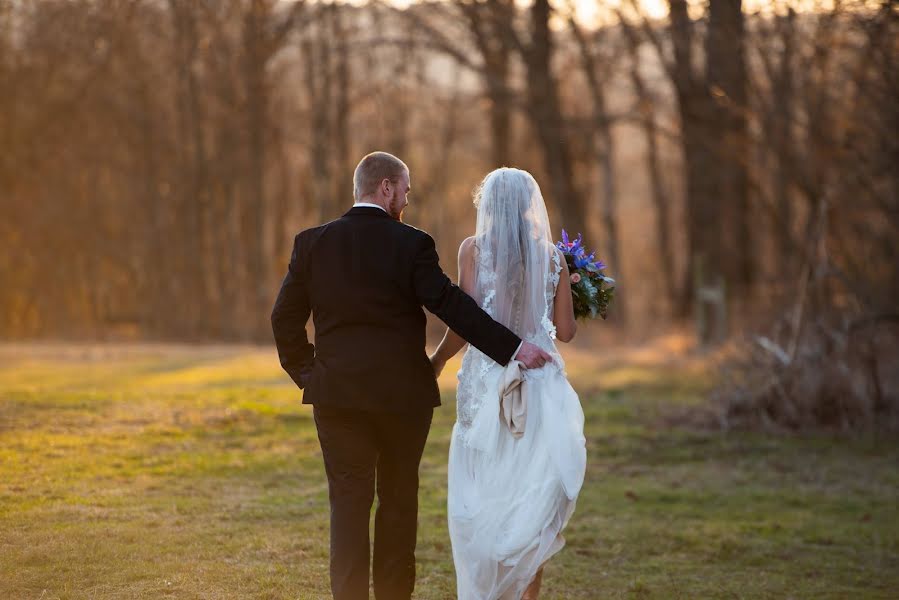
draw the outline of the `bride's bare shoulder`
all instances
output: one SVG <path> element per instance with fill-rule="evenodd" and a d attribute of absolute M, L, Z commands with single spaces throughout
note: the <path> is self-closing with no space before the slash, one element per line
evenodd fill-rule
<path fill-rule="evenodd" d="M 459 251 L 460 256 L 470 256 L 474 251 L 476 247 L 476 240 L 475 236 L 470 236 L 462 241 L 460 246 Z"/>

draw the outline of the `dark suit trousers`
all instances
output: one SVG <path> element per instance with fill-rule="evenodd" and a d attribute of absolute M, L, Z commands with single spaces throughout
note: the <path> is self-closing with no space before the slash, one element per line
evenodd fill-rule
<path fill-rule="evenodd" d="M 314 415 L 329 485 L 330 514 L 330 568 L 331 588 L 335 600 L 367 600 L 369 587 L 369 521 L 375 490 L 378 496 L 375 525 L 372 575 L 376 599 L 381 600 L 409 600 L 414 586 L 418 499 L 418 469 L 433 415 L 433 408 L 411 413 L 388 413 L 314 406 Z"/>

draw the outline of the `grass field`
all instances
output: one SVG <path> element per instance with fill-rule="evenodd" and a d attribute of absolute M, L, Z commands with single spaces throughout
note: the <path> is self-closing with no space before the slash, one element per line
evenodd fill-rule
<path fill-rule="evenodd" d="M 327 598 L 327 489 L 311 413 L 280 369 L 273 349 L 240 347 L 68 346 L 0 346 L 0 599 L 223 598 Z M 619 352 L 612 357 L 570 353 L 569 372 L 585 408 L 589 472 L 566 536 L 569 544 L 547 567 L 542 598 L 659 598 L 899 598 L 899 441 L 866 437 L 843 439 L 824 435 L 791 437 L 693 431 L 666 425 L 666 411 L 699 403 L 708 380 L 701 363 L 665 360 L 666 352 Z M 445 406 L 437 411 L 423 462 L 416 599 L 453 599 L 455 584 L 445 519 L 446 457 L 454 412 L 453 365 L 441 380 Z"/>

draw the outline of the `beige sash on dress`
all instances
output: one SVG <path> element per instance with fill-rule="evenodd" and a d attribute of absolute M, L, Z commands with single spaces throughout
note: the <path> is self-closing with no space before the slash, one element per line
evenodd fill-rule
<path fill-rule="evenodd" d="M 500 418 L 506 425 L 514 437 L 519 438 L 523 436 L 525 428 L 527 409 L 527 395 L 529 386 L 524 386 L 522 363 L 516 360 L 511 360 L 506 367 L 501 377 L 499 390 L 500 398 Z"/>

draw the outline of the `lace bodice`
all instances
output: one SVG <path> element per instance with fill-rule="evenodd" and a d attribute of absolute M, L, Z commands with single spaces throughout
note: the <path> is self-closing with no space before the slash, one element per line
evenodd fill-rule
<path fill-rule="evenodd" d="M 498 385 L 498 379 L 503 367 L 478 350 L 473 346 L 469 346 L 463 357 L 461 367 L 458 373 L 457 402 L 457 421 L 463 433 L 471 424 L 477 412 L 488 399 L 496 399 L 496 394 L 491 393 Z M 537 331 L 524 334 L 523 339 L 540 347 L 552 355 L 555 362 L 546 368 L 561 368 L 564 372 L 564 364 L 555 344 L 556 328 L 553 322 L 553 307 L 561 272 L 561 254 L 554 246 L 549 264 L 550 271 L 546 279 L 545 300 L 545 308 L 540 322 L 542 326 Z M 479 297 L 475 297 L 484 311 L 496 318 L 494 303 L 497 285 L 503 285 L 505 282 L 498 282 L 491 266 L 493 258 L 488 252 L 479 251 L 476 258 L 478 270 L 484 274 L 482 280 L 490 283 Z M 539 378 L 545 374 L 542 369 L 526 372 L 526 378 Z M 518 334 L 514 322 L 506 325 Z M 511 321 L 516 321 L 514 314 Z"/>

